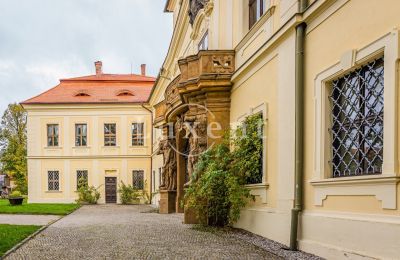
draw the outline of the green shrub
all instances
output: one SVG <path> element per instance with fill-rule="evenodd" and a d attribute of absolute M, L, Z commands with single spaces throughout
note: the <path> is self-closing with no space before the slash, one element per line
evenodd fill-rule
<path fill-rule="evenodd" d="M 77 192 L 78 192 L 78 197 L 77 201 L 78 203 L 82 203 L 97 204 L 97 203 L 100 198 L 100 192 L 97 190 L 101 187 L 96 188 L 93 186 L 84 185 L 80 185 Z"/>
<path fill-rule="evenodd" d="M 140 196 L 139 191 L 136 187 L 134 187 L 131 185 L 127 185 L 123 182 L 121 180 L 121 183 L 119 185 L 118 192 L 120 195 L 120 199 L 122 204 L 130 204 L 136 201 L 138 201 Z"/>
<path fill-rule="evenodd" d="M 234 159 L 233 169 L 243 180 L 245 184 L 262 183 L 262 165 L 263 143 L 262 137 L 259 135 L 263 133 L 261 128 L 263 124 L 261 114 L 256 114 L 246 118 L 242 125 L 235 130 L 233 136 L 232 141 L 234 148 L 232 151 L 233 161 Z"/>
<path fill-rule="evenodd" d="M 22 197 L 22 193 L 19 191 L 13 191 L 9 196 L 9 198 L 17 198 Z"/>
<path fill-rule="evenodd" d="M 192 178 L 192 183 L 185 192 L 185 206 L 194 210 L 200 222 L 207 225 L 214 226 L 225 226 L 233 224 L 239 219 L 241 210 L 250 200 L 254 198 L 245 184 L 254 183 L 260 183 L 262 180 L 262 156 L 263 146 L 260 131 L 262 124 L 262 118 L 259 114 L 248 117 L 245 121 L 242 126 L 235 130 L 231 139 L 229 136 L 220 144 L 209 149 L 200 156 L 195 168 Z"/>
<path fill-rule="evenodd" d="M 240 211 L 252 197 L 248 188 L 243 185 L 243 180 L 232 171 L 233 156 L 227 143 L 222 143 L 210 149 L 200 156 L 198 163 L 197 163 L 192 182 L 185 195 L 185 206 L 193 209 L 202 224 L 213 226 L 226 226 L 234 223 L 240 218 Z"/>

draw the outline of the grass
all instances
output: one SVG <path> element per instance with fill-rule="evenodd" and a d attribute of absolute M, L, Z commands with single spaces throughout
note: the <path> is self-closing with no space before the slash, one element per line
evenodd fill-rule
<path fill-rule="evenodd" d="M 17 244 L 27 237 L 31 234 L 38 230 L 41 226 L 23 225 L 16 225 L 0 224 L 0 257 L 10 249 Z"/>
<path fill-rule="evenodd" d="M 25 199 L 22 205 L 15 206 L 11 206 L 8 201 L 9 200 L 4 199 L 0 199 L 0 214 L 23 214 L 46 215 L 66 215 L 70 213 L 79 208 L 79 204 L 57 204 L 37 203 L 27 204 Z"/>

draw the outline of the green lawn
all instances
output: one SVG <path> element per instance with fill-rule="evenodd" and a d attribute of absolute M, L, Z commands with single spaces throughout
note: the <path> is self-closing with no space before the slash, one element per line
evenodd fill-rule
<path fill-rule="evenodd" d="M 41 226 L 23 225 L 16 225 L 0 224 L 0 258 L 6 252 L 31 234 L 38 230 Z"/>
<path fill-rule="evenodd" d="M 4 199 L 0 199 L 0 214 L 34 214 L 39 215 L 37 214 L 50 215 L 66 215 L 72 212 L 78 208 L 80 204 L 55 204 L 39 203 L 27 204 L 25 200 L 21 206 L 10 206 L 8 200 Z"/>

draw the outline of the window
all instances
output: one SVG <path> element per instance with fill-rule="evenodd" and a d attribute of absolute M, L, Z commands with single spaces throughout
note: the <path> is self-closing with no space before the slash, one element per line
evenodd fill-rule
<path fill-rule="evenodd" d="M 268 0 L 249 0 L 249 28 L 253 27 L 253 26 L 267 10 L 267 1 L 270 1 Z"/>
<path fill-rule="evenodd" d="M 47 139 L 48 137 L 47 144 L 49 146 L 58 146 L 59 144 L 59 129 L 57 124 L 51 124 L 47 125 Z"/>
<path fill-rule="evenodd" d="M 245 122 L 242 126 L 244 129 L 244 134 L 250 137 L 256 135 L 259 139 L 256 141 L 252 141 L 252 145 L 246 148 L 259 154 L 258 160 L 257 167 L 251 175 L 246 176 L 246 184 L 257 184 L 262 183 L 263 179 L 263 137 L 264 133 L 263 126 L 263 113 L 258 113 L 248 117 Z M 255 122 L 257 125 L 253 126 L 251 121 Z M 253 145 L 257 143 L 261 145 Z M 262 148 L 256 148 L 260 146 Z"/>
<path fill-rule="evenodd" d="M 77 94 L 76 93 L 75 97 L 89 97 L 90 95 L 84 92 L 81 92 Z"/>
<path fill-rule="evenodd" d="M 75 127 L 75 146 L 87 146 L 87 125 L 85 124 L 76 124 Z"/>
<path fill-rule="evenodd" d="M 107 146 L 116 146 L 116 124 L 114 123 L 112 124 L 104 124 L 104 145 Z"/>
<path fill-rule="evenodd" d="M 330 129 L 332 140 L 332 157 L 333 177 L 355 176 L 359 175 L 378 174 L 382 173 L 383 155 L 383 139 L 384 79 L 384 59 L 380 58 L 332 82 L 332 91 L 329 97 L 331 103 L 332 113 L 332 128 Z"/>
<path fill-rule="evenodd" d="M 136 189 L 143 190 L 144 188 L 144 171 L 142 170 L 134 170 L 133 173 L 133 187 L 138 188 Z"/>
<path fill-rule="evenodd" d="M 143 146 L 144 144 L 144 123 L 133 123 L 132 126 L 132 146 Z"/>
<path fill-rule="evenodd" d="M 85 186 L 87 187 L 88 185 L 88 171 L 86 170 L 77 170 L 76 174 L 77 178 L 77 190 L 82 187 Z"/>
<path fill-rule="evenodd" d="M 134 96 L 132 92 L 128 90 L 124 90 L 119 92 L 118 91 L 117 96 Z"/>
<path fill-rule="evenodd" d="M 48 191 L 59 191 L 59 171 L 48 171 Z"/>
<path fill-rule="evenodd" d="M 198 49 L 199 51 L 202 50 L 208 50 L 208 30 L 204 35 L 202 39 L 200 41 L 198 45 Z"/>

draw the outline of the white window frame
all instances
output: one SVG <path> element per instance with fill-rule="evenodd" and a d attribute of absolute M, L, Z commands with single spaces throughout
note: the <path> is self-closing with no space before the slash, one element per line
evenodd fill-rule
<path fill-rule="evenodd" d="M 46 172 L 46 177 L 47 183 L 46 181 L 47 188 L 46 186 L 46 191 L 51 193 L 52 192 L 61 192 L 62 188 L 61 190 L 61 171 L 57 169 L 47 169 Z M 58 189 L 54 189 L 50 190 L 49 187 L 49 172 L 58 172 Z M 54 181 L 53 182 L 54 184 Z"/>
<path fill-rule="evenodd" d="M 146 131 L 146 127 L 147 127 L 145 122 L 143 121 L 133 121 L 131 122 L 130 123 L 130 142 L 130 147 L 137 147 L 141 148 L 146 146 L 147 144 L 146 137 L 147 139 Z M 133 125 L 136 124 L 143 124 L 143 145 L 133 145 Z"/>
<path fill-rule="evenodd" d="M 263 173 L 262 182 L 255 184 L 250 184 L 244 185 L 251 190 L 251 194 L 260 197 L 262 203 L 267 203 L 267 190 L 269 186 L 268 182 L 267 163 L 267 139 L 268 130 L 267 126 L 268 118 L 268 103 L 264 102 L 254 107 L 250 108 L 249 112 L 243 114 L 237 119 L 237 123 L 231 127 L 235 128 L 241 125 L 248 116 L 254 115 L 260 113 L 262 114 L 264 123 L 264 134 L 265 138 L 263 138 L 263 159 L 262 157 L 263 169 L 262 167 Z"/>
<path fill-rule="evenodd" d="M 143 169 L 132 169 L 131 172 L 132 179 L 131 183 L 133 187 L 137 187 L 134 184 L 134 177 L 133 179 L 134 172 L 143 172 L 143 189 L 138 189 L 140 190 L 144 190 L 146 189 L 145 184 L 146 177 L 145 174 L 145 170 Z"/>
<path fill-rule="evenodd" d="M 77 174 L 78 176 L 78 171 L 86 171 L 87 175 L 87 184 L 89 187 L 89 171 L 88 169 L 80 168 L 78 169 L 76 169 L 75 172 L 76 185 L 75 186 L 76 190 L 78 190 L 78 181 Z"/>
<path fill-rule="evenodd" d="M 314 187 L 315 191 L 314 196 L 314 205 L 322 206 L 325 199 L 330 195 L 372 195 L 382 202 L 382 208 L 389 209 L 396 209 L 397 184 L 400 180 L 396 174 L 398 170 L 397 147 L 397 129 L 398 109 L 397 104 L 398 96 L 397 89 L 398 87 L 397 62 L 400 57 L 399 32 L 400 31 L 396 30 L 385 35 L 361 49 L 357 50 L 350 50 L 344 53 L 339 62 L 318 74 L 315 79 L 314 85 L 315 131 L 314 166 L 314 171 L 313 178 L 310 182 Z M 330 85 L 331 81 L 375 59 L 384 55 L 384 138 L 382 174 L 371 176 L 366 175 L 336 178 L 332 178 L 332 168 L 328 161 L 331 159 L 331 137 L 328 131 L 331 115 L 330 107 L 328 98 Z"/>

